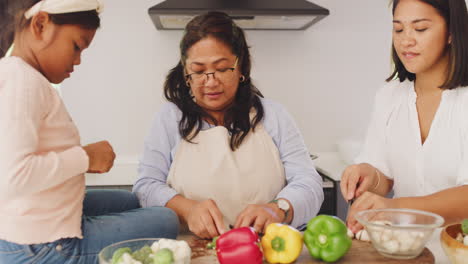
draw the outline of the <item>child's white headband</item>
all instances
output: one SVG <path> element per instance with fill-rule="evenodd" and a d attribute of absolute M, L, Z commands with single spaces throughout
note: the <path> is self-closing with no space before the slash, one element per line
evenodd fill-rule
<path fill-rule="evenodd" d="M 99 14 L 102 10 L 103 6 L 101 0 L 42 0 L 36 4 L 27 11 L 25 13 L 25 18 L 29 19 L 35 15 L 42 11 L 51 14 L 60 14 L 87 11 L 96 10 Z"/>

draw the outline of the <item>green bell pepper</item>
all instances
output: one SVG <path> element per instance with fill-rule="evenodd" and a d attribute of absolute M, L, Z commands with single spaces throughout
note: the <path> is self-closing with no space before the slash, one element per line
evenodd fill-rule
<path fill-rule="evenodd" d="M 327 262 L 335 262 L 347 253 L 350 248 L 352 243 L 351 239 L 347 235 L 347 228 L 343 222 L 336 217 L 327 215 L 319 215 L 310 220 L 307 225 L 307 228 L 304 234 L 304 242 L 312 257 Z"/>

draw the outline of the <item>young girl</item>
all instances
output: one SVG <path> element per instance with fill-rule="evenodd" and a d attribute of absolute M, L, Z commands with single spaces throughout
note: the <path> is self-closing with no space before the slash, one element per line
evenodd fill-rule
<path fill-rule="evenodd" d="M 341 188 L 345 199 L 357 198 L 348 215 L 348 225 L 354 232 L 361 228 L 353 216 L 356 212 L 367 209 L 386 208 L 410 208 L 434 212 L 444 217 L 446 225 L 468 217 L 468 159 L 468 51 L 468 16 L 465 0 L 394 0 L 393 5 L 393 58 L 395 69 L 387 85 L 377 93 L 374 113 L 368 132 L 363 151 L 357 159 L 358 164 L 350 166 L 344 171 L 341 182 Z M 395 199 L 388 199 L 384 197 L 394 187 Z M 437 257 L 439 245 L 438 236 L 434 244 L 438 248 L 431 248 Z"/>
<path fill-rule="evenodd" d="M 1 57 L 14 38 L 15 47 L 11 57 L 0 59 L 0 255 L 0 263 L 96 263 L 97 255 L 102 248 L 112 243 L 129 239 L 148 237 L 160 237 L 175 238 L 178 231 L 178 218 L 172 211 L 164 207 L 140 208 L 138 200 L 132 193 L 123 191 L 94 191 L 85 193 L 84 172 L 101 173 L 109 171 L 112 166 L 115 155 L 109 143 L 104 141 L 81 147 L 78 131 L 59 96 L 49 83 L 59 83 L 68 78 L 80 61 L 82 51 L 89 46 L 100 23 L 98 12 L 102 8 L 98 0 L 16 0 L 1 8 L 8 13 L 1 14 L 2 24 Z"/>

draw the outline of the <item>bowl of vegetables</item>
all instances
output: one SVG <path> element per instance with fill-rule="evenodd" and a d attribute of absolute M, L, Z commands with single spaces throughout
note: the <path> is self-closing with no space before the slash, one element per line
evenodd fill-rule
<path fill-rule="evenodd" d="M 453 224 L 445 227 L 441 233 L 440 239 L 441 245 L 452 264 L 457 264 L 466 263 L 468 259 L 468 219 L 464 219 L 461 224 Z"/>
<path fill-rule="evenodd" d="M 355 217 L 358 222 L 363 225 L 369 236 L 373 246 L 379 253 L 387 257 L 399 259 L 410 259 L 415 258 L 421 254 L 424 249 L 425 245 L 430 238 L 434 230 L 442 225 L 444 221 L 442 217 L 436 214 L 419 210 L 405 209 L 376 209 L 372 210 L 366 210 L 356 213 Z"/>
<path fill-rule="evenodd" d="M 99 260 L 99 264 L 186 264 L 190 263 L 191 254 L 191 250 L 187 242 L 170 239 L 147 238 L 122 241 L 109 245 L 101 250 L 98 256 Z"/>

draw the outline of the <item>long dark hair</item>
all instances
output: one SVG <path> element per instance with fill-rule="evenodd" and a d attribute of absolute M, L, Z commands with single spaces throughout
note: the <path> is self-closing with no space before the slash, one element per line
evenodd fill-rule
<path fill-rule="evenodd" d="M 184 75 L 184 66 L 187 56 L 187 50 L 197 42 L 207 37 L 213 37 L 221 41 L 230 47 L 233 53 L 238 57 L 241 74 L 245 77 L 245 81 L 240 82 L 233 104 L 227 109 L 224 118 L 224 125 L 230 133 L 231 137 L 230 142 L 230 146 L 233 151 L 238 148 L 250 130 L 254 130 L 257 124 L 263 119 L 264 111 L 259 97 L 264 97 L 261 93 L 253 84 L 250 77 L 251 64 L 249 48 L 247 44 L 243 30 L 235 24 L 231 18 L 226 14 L 221 12 L 210 12 L 193 18 L 188 24 L 185 29 L 185 33 L 180 44 L 180 48 L 181 58 L 179 62 L 168 74 L 164 85 L 164 93 L 167 100 L 177 105 L 182 112 L 182 118 L 179 124 L 179 131 L 183 139 L 189 142 L 200 132 L 203 120 L 207 119 L 217 125 L 217 120 L 194 102 L 192 97 Z M 250 119 L 249 114 L 252 108 L 256 109 L 256 114 L 254 118 Z"/>
<path fill-rule="evenodd" d="M 31 20 L 24 17 L 24 13 L 41 0 L 0 0 L 0 58 L 4 56 L 13 42 L 15 37 L 15 34 L 21 31 L 28 26 Z M 49 14 L 51 20 L 54 24 L 61 25 L 72 24 L 80 26 L 87 29 L 96 29 L 100 27 L 100 19 L 97 11 L 94 10 L 88 11 L 60 14 Z"/>
<path fill-rule="evenodd" d="M 448 75 L 445 82 L 439 87 L 445 89 L 453 89 L 459 87 L 468 86 L 468 12 L 465 0 L 418 0 L 434 7 L 445 20 L 448 26 L 448 31 L 451 37 L 451 43 L 448 48 L 449 50 L 449 66 Z M 393 72 L 390 77 L 386 80 L 387 82 L 397 78 L 402 82 L 407 79 L 413 82 L 416 78 L 415 74 L 407 71 L 397 54 L 394 46 L 392 44 L 392 59 L 395 67 Z M 393 5 L 392 10 L 394 14 L 396 8 L 399 3 L 399 0 L 393 0 Z"/>

